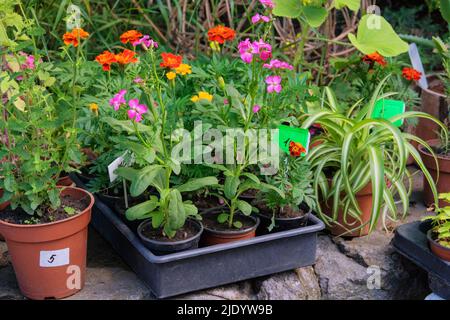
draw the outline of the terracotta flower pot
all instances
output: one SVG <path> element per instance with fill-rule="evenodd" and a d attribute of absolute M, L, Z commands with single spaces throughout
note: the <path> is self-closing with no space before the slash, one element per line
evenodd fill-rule
<path fill-rule="evenodd" d="M 241 230 L 216 230 L 208 226 L 203 223 L 204 231 L 201 240 L 201 244 L 204 246 L 209 246 L 218 244 L 222 244 L 242 240 L 253 238 L 256 236 L 256 230 L 259 225 L 260 221 L 259 217 L 245 216 L 237 214 L 236 218 L 246 219 L 250 219 L 252 222 L 252 226 Z M 205 214 L 207 215 L 211 215 L 215 218 L 221 212 L 216 210 L 211 212 L 211 211 Z M 206 215 L 201 215 L 204 217 Z"/>
<path fill-rule="evenodd" d="M 439 88 L 443 86 L 439 79 L 430 79 L 429 82 L 429 89 L 422 89 L 421 100 L 421 111 L 429 114 L 442 121 L 444 121 L 448 115 L 448 106 L 445 94 L 443 94 Z M 420 118 L 418 124 L 416 128 L 416 135 L 420 138 L 425 141 L 438 138 L 437 132 L 439 132 L 440 128 L 436 123 L 428 119 Z"/>
<path fill-rule="evenodd" d="M 427 231 L 427 237 L 431 251 L 437 256 L 441 259 L 450 262 L 450 248 L 446 247 L 443 246 L 434 240 L 432 236 L 432 230 Z"/>
<path fill-rule="evenodd" d="M 438 161 L 439 167 L 439 179 L 436 183 L 437 193 L 445 193 L 450 192 L 450 157 L 447 157 L 436 155 Z M 425 166 L 430 173 L 434 181 L 436 181 L 438 174 L 438 169 L 436 165 L 434 157 L 422 146 L 419 146 L 419 151 Z M 424 203 L 428 206 L 432 205 L 434 201 L 433 195 L 428 181 L 424 178 L 423 192 L 424 196 Z M 440 141 L 441 140 L 437 139 L 426 141 L 432 147 L 437 147 L 440 145 Z M 450 204 L 440 199 L 439 206 L 449 205 Z"/>
<path fill-rule="evenodd" d="M 360 208 L 362 213 L 359 220 L 347 214 L 346 220 L 345 221 L 342 209 L 339 209 L 336 222 L 332 222 L 327 227 L 333 235 L 337 236 L 352 237 L 357 237 L 364 236 L 369 234 L 369 225 L 371 216 L 372 204 L 372 188 L 371 184 L 369 184 L 356 194 L 356 199 Z M 322 203 L 322 210 L 326 216 L 332 217 L 332 199 L 329 199 L 326 203 Z"/>
<path fill-rule="evenodd" d="M 25 296 L 32 299 L 63 298 L 74 294 L 82 289 L 85 281 L 86 259 L 86 252 L 88 231 L 87 227 L 91 218 L 91 210 L 94 203 L 94 197 L 88 192 L 82 189 L 72 187 L 68 187 L 61 190 L 61 195 L 68 195 L 73 199 L 78 200 L 88 197 L 90 201 L 88 206 L 80 213 L 72 217 L 51 223 L 32 225 L 11 224 L 0 220 L 0 231 L 5 237 L 20 290 Z"/>
<path fill-rule="evenodd" d="M 5 209 L 9 206 L 9 202 L 3 202 L 5 203 L 0 203 L 0 211 L 4 210 Z M 0 199 L 3 195 L 3 189 L 0 188 Z M 4 241 L 4 237 L 3 237 L 0 232 L 0 241 Z"/>
<path fill-rule="evenodd" d="M 66 187 L 70 186 L 71 187 L 75 187 L 76 185 L 72 180 L 69 175 L 67 175 L 59 178 L 57 182 L 57 186 Z"/>

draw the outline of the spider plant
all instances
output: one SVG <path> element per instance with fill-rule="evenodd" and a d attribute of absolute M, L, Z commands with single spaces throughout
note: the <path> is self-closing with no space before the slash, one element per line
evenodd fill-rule
<path fill-rule="evenodd" d="M 361 222 L 362 211 L 357 202 L 356 194 L 371 183 L 372 189 L 372 204 L 370 222 L 364 224 L 355 228 L 357 230 L 369 224 L 369 233 L 373 230 L 382 215 L 384 227 L 387 218 L 397 221 L 397 207 L 394 197 L 398 194 L 402 208 L 402 216 L 406 215 L 409 204 L 409 198 L 411 191 L 411 177 L 406 167 L 406 161 L 411 153 L 430 184 L 437 204 L 437 193 L 435 185 L 431 176 L 424 165 L 418 152 L 410 142 L 415 141 L 423 146 L 434 156 L 432 148 L 424 141 L 413 135 L 401 131 L 394 124 L 397 120 L 422 117 L 434 121 L 444 129 L 445 125 L 426 113 L 413 111 L 405 112 L 389 119 L 373 119 L 372 116 L 377 100 L 395 95 L 395 93 L 381 93 L 389 76 L 381 81 L 373 93 L 368 103 L 363 104 L 363 98 L 348 108 L 337 102 L 334 92 L 329 88 L 325 88 L 320 111 L 309 114 L 303 124 L 303 128 L 307 128 L 314 124 L 320 124 L 325 132 L 313 140 L 322 142 L 310 151 L 307 158 L 314 173 L 314 181 L 313 185 L 317 199 L 332 203 L 331 214 L 325 215 L 320 204 L 317 209 L 318 213 L 327 225 L 336 222 L 340 210 L 344 222 L 356 219 Z"/>

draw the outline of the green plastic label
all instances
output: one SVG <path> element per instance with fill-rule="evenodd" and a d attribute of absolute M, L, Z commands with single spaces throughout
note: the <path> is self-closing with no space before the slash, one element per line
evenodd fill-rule
<path fill-rule="evenodd" d="M 401 114 L 405 112 L 405 104 L 403 101 L 397 100 L 381 99 L 376 102 L 374 110 L 372 114 L 372 119 L 384 119 L 388 120 L 393 117 L 397 115 Z M 398 127 L 403 126 L 404 119 L 401 119 L 394 122 L 393 124 Z"/>
<path fill-rule="evenodd" d="M 310 140 L 310 134 L 309 130 L 301 128 L 290 127 L 288 126 L 282 125 L 278 127 L 279 131 L 279 144 L 281 149 L 286 153 L 290 154 L 290 146 L 291 142 L 300 143 L 304 150 L 301 154 L 301 156 L 305 156 L 308 153 Z"/>

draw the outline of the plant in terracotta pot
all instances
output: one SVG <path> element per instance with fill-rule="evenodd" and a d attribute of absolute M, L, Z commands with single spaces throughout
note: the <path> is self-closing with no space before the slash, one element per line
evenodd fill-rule
<path fill-rule="evenodd" d="M 424 163 L 426 167 L 430 172 L 436 184 L 437 191 L 440 193 L 445 193 L 450 192 L 450 145 L 448 141 L 448 129 L 440 130 L 440 138 L 427 141 L 429 145 L 431 145 L 434 152 L 435 156 L 430 151 L 423 147 L 418 147 Z M 446 89 L 446 101 L 448 102 L 450 98 L 450 52 L 445 44 L 438 38 L 434 38 L 435 43 L 442 58 L 442 63 L 444 70 L 440 78 Z M 425 204 L 430 205 L 434 202 L 432 191 L 431 184 L 424 180 L 424 198 Z M 441 199 L 438 205 L 443 206 L 447 204 L 445 199 Z M 448 127 L 450 124 L 450 118 L 446 118 L 446 123 Z"/>
<path fill-rule="evenodd" d="M 450 206 L 443 207 L 437 208 L 435 210 L 436 215 L 424 218 L 424 220 L 431 221 L 432 228 L 428 231 L 427 236 L 429 243 L 431 249 L 433 253 L 443 260 L 450 262 Z M 446 203 L 450 203 L 450 193 L 439 194 L 439 199 L 443 199 Z"/>
<path fill-rule="evenodd" d="M 2 37 L 2 45 L 5 49 L 2 59 L 6 65 L 1 74 L 2 81 L 1 92 L 3 101 L 2 112 L 6 121 L 0 121 L 0 129 L 7 141 L 0 146 L 2 180 L 0 186 L 4 190 L 0 202 L 9 201 L 11 205 L 0 212 L 0 232 L 6 240 L 20 289 L 25 296 L 35 299 L 60 298 L 74 294 L 83 287 L 85 278 L 87 234 L 94 198 L 89 192 L 73 187 L 57 187 L 57 179 L 62 171 L 69 172 L 73 170 L 69 164 L 75 160 L 76 138 L 77 65 L 81 63 L 80 47 L 72 48 L 75 42 L 81 46 L 82 39 L 87 38 L 87 33 L 79 28 L 68 31 L 64 38 L 69 37 L 74 41 L 63 48 L 65 53 L 72 56 L 72 86 L 67 87 L 69 93 L 61 89 L 66 87 L 56 82 L 57 69 L 53 64 L 40 60 L 38 50 L 29 35 L 37 31 L 31 21 L 13 11 L 17 6 L 24 10 L 20 1 L 10 1 L 5 4 L 6 8 L 3 14 L 10 18 L 2 19 L 0 23 L 1 30 L 6 30 L 7 41 Z M 17 48 L 31 48 L 35 54 L 22 52 Z M 75 274 L 76 280 L 70 284 L 70 275 Z M 14 34 L 14 38 L 8 38 L 7 34 Z M 57 92 L 52 92 L 52 88 L 57 88 Z M 60 113 L 64 110 L 65 117 Z"/>
<path fill-rule="evenodd" d="M 313 175 L 308 162 L 291 148 L 291 155 L 283 155 L 280 163 L 280 167 L 276 175 L 267 177 L 265 182 L 284 191 L 284 197 L 274 190 L 270 190 L 266 193 L 260 193 L 255 205 L 259 210 L 259 216 L 261 220 L 261 226 L 262 232 L 282 231 L 298 227 L 304 225 L 307 221 L 307 216 L 316 206 L 316 201 L 314 191 L 312 187 Z"/>
<path fill-rule="evenodd" d="M 372 118 L 377 101 L 390 95 L 389 93 L 381 94 L 386 78 L 377 87 L 369 101 L 363 105 L 360 101 L 352 106 L 347 106 L 338 102 L 330 88 L 325 88 L 325 99 L 320 110 L 310 114 L 303 123 L 303 127 L 307 128 L 314 123 L 319 123 L 325 132 L 315 139 L 322 141 L 306 156 L 314 173 L 314 189 L 319 203 L 317 211 L 334 235 L 355 236 L 366 235 L 376 227 L 380 219 L 397 219 L 397 207 L 394 200 L 395 194 L 400 198 L 402 207 L 402 216 L 406 215 L 409 205 L 409 189 L 403 179 L 410 176 L 405 166 L 410 153 L 424 173 L 425 178 L 432 183 L 431 175 L 426 169 L 419 154 L 409 141 L 415 141 L 431 151 L 427 143 L 408 133 L 400 131 L 395 124 L 398 120 L 414 117 L 422 117 L 434 120 L 441 126 L 445 126 L 427 114 L 412 111 L 401 113 L 388 119 Z M 437 202 L 437 191 L 432 184 L 433 192 Z"/>

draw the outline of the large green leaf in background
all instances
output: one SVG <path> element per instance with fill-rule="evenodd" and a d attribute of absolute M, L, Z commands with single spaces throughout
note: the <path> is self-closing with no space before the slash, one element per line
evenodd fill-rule
<path fill-rule="evenodd" d="M 325 21 L 327 19 L 328 13 L 327 9 L 320 7 L 308 6 L 304 6 L 303 9 L 303 13 L 307 21 L 310 26 L 316 28 L 321 26 Z"/>
<path fill-rule="evenodd" d="M 316 6 L 303 6 L 301 0 L 274 0 L 275 7 L 273 13 L 277 16 L 292 18 L 296 18 L 303 15 L 310 26 L 316 28 L 324 23 L 328 15 L 328 11 L 324 7 Z"/>
<path fill-rule="evenodd" d="M 301 0 L 274 0 L 274 4 L 275 6 L 273 12 L 274 15 L 284 17 L 292 18 L 296 18 L 301 15 L 302 9 Z"/>
<path fill-rule="evenodd" d="M 351 43 L 360 51 L 365 54 L 370 54 L 376 52 L 386 57 L 392 57 L 408 51 L 408 44 L 399 37 L 393 29 L 392 27 L 383 17 L 372 14 L 369 14 L 362 17 L 358 27 L 357 36 L 353 34 L 349 34 L 348 37 Z"/>
<path fill-rule="evenodd" d="M 359 10 L 361 2 L 361 0 L 335 0 L 334 3 L 335 8 L 340 9 L 341 9 L 346 6 L 351 10 L 356 12 L 357 11 Z"/>
<path fill-rule="evenodd" d="M 440 3 L 440 10 L 443 17 L 450 25 L 450 0 L 441 0 Z"/>

